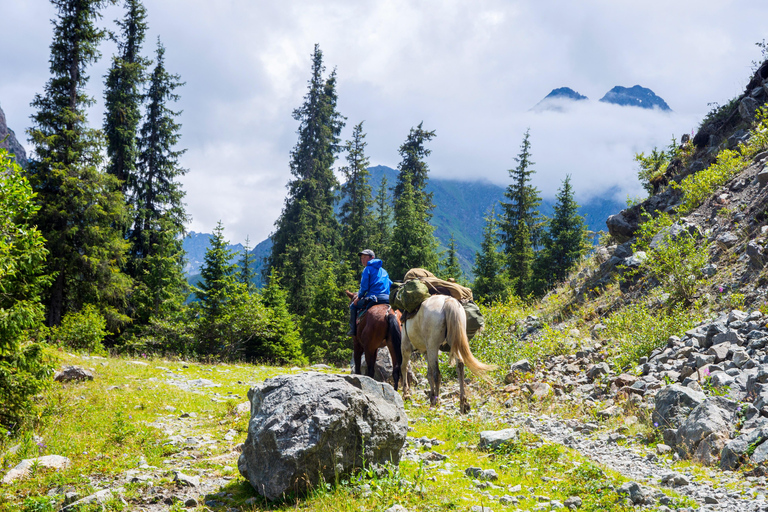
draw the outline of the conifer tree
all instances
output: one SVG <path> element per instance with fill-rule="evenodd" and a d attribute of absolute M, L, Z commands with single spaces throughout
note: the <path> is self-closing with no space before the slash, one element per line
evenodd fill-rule
<path fill-rule="evenodd" d="M 167 224 L 167 219 L 161 217 L 156 233 L 152 238 L 152 244 L 148 255 L 142 260 L 140 272 L 137 276 L 132 302 L 134 308 L 133 323 L 138 326 L 145 326 L 153 319 L 164 317 L 181 309 L 189 289 L 189 286 L 183 272 L 185 257 L 182 241 L 173 226 Z"/>
<path fill-rule="evenodd" d="M 462 281 L 463 277 L 463 273 L 460 266 L 456 249 L 456 242 L 453 233 L 451 233 L 447 251 L 446 258 L 441 267 L 439 275 L 442 279 L 453 279 L 457 282 Z"/>
<path fill-rule="evenodd" d="M 52 76 L 45 87 L 45 93 L 36 95 L 32 105 L 37 112 L 32 116 L 33 125 L 29 131 L 36 156 L 29 169 L 29 176 L 35 190 L 40 208 L 35 221 L 46 240 L 50 255 L 47 262 L 47 271 L 56 277 L 46 297 L 48 326 L 59 325 L 65 312 L 78 309 L 87 303 L 98 305 L 114 331 L 128 318 L 124 314 L 130 279 L 120 271 L 126 245 L 119 227 L 126 224 L 125 204 L 116 178 L 101 171 L 103 140 L 101 132 L 87 128 L 86 109 L 94 103 L 85 93 L 87 67 L 99 58 L 98 44 L 104 38 L 104 31 L 97 28 L 95 23 L 105 2 L 98 0 L 51 0 L 59 13 L 54 25 L 54 39 L 51 45 L 50 69 Z"/>
<path fill-rule="evenodd" d="M 251 268 L 252 262 L 252 258 L 250 252 L 251 250 L 249 238 L 247 235 L 240 260 L 238 264 L 240 271 L 238 278 L 238 281 L 246 285 L 250 288 L 252 287 L 253 272 Z"/>
<path fill-rule="evenodd" d="M 402 279 L 405 274 L 409 269 L 417 267 L 424 268 L 431 271 L 436 271 L 438 266 L 438 245 L 433 233 L 435 228 L 426 221 L 423 205 L 416 200 L 411 180 L 407 175 L 403 182 L 403 190 L 395 204 L 394 213 L 395 225 L 393 233 L 388 264 L 390 276 L 394 280 Z"/>
<path fill-rule="evenodd" d="M 531 178 L 534 173 L 533 163 L 530 159 L 530 135 L 528 129 L 524 135 L 520 154 L 516 157 L 517 167 L 509 171 L 512 182 L 506 189 L 505 195 L 509 202 L 502 202 L 503 218 L 501 224 L 501 236 L 507 261 L 507 268 L 514 292 L 522 298 L 532 292 L 532 271 L 536 248 L 539 242 L 542 222 L 538 211 L 541 200 L 538 189 L 531 185 Z"/>
<path fill-rule="evenodd" d="M 407 177 L 413 189 L 414 197 L 416 202 L 426 215 L 425 219 L 428 223 L 431 218 L 433 209 L 432 198 L 433 194 L 425 191 L 428 180 L 428 174 L 429 170 L 425 160 L 432 152 L 424 146 L 435 136 L 435 131 L 427 131 L 423 129 L 423 121 L 415 129 L 411 128 L 407 139 L 399 149 L 402 160 L 398 167 L 399 172 L 394 190 L 395 204 L 404 191 L 405 182 Z"/>
<path fill-rule="evenodd" d="M 425 191 L 428 180 L 428 167 L 424 159 L 432 152 L 423 146 L 436 135 L 434 131 L 425 131 L 421 122 L 416 129 L 411 129 L 407 138 L 399 150 L 402 160 L 398 167 L 399 172 L 394 190 L 394 216 L 395 224 L 390 251 L 389 265 L 394 279 L 400 279 L 410 268 L 419 267 L 437 272 L 439 259 L 437 253 L 438 243 L 434 235 L 434 227 L 429 224 L 432 208 L 432 194 Z"/>
<path fill-rule="evenodd" d="M 498 223 L 494 208 L 485 219 L 486 223 L 483 230 L 483 239 L 481 245 L 481 252 L 476 253 L 475 262 L 473 272 L 476 277 L 473 286 L 473 294 L 477 297 L 489 302 L 505 299 L 508 295 L 509 281 L 505 271 L 504 256 L 499 250 L 497 241 L 498 237 Z"/>
<path fill-rule="evenodd" d="M 345 289 L 355 288 L 351 273 L 345 264 L 337 264 L 329 260 L 322 263 L 316 271 L 315 281 L 313 285 L 320 292 L 314 294 L 309 310 L 302 320 L 301 329 L 304 345 L 304 351 L 311 361 L 322 361 L 341 364 L 348 362 L 352 355 L 350 339 L 346 334 L 348 327 L 349 312 L 348 307 L 349 301 L 344 293 Z"/>
<path fill-rule="evenodd" d="M 371 247 L 380 259 L 388 262 L 390 251 L 393 223 L 393 209 L 390 201 L 389 194 L 388 183 L 385 175 L 382 178 L 376 194 L 374 207 L 375 209 L 373 225 L 373 231 L 370 243 Z"/>
<path fill-rule="evenodd" d="M 372 241 L 374 228 L 371 212 L 373 202 L 371 188 L 368 182 L 370 174 L 368 170 L 369 160 L 365 154 L 365 148 L 367 144 L 364 140 L 366 135 L 362 130 L 362 122 L 354 127 L 352 138 L 346 143 L 347 165 L 341 169 L 346 178 L 346 182 L 341 186 L 342 202 L 340 217 L 343 238 L 342 251 L 343 256 L 353 265 L 358 259 L 358 252 L 370 246 Z"/>
<path fill-rule="evenodd" d="M 262 338 L 258 344 L 249 348 L 254 357 L 271 361 L 284 362 L 290 362 L 296 364 L 300 364 L 306 360 L 302 352 L 301 340 L 298 328 L 288 309 L 287 294 L 281 285 L 281 277 L 276 271 L 272 271 L 265 287 L 262 292 L 262 301 L 269 311 L 266 336 Z"/>
<path fill-rule="evenodd" d="M 119 55 L 113 57 L 112 65 L 106 77 L 104 133 L 107 139 L 107 151 L 108 159 L 107 172 L 115 176 L 121 183 L 121 191 L 127 196 L 131 182 L 135 179 L 136 163 L 138 158 L 137 139 L 139 125 L 141 118 L 140 106 L 142 101 L 142 87 L 145 79 L 144 72 L 148 63 L 140 54 L 147 27 L 146 20 L 146 10 L 140 0 L 125 0 L 126 15 L 124 19 L 116 22 L 122 31 L 122 39 L 117 40 Z"/>
<path fill-rule="evenodd" d="M 135 216 L 129 238 L 131 244 L 129 270 L 132 275 L 140 276 L 143 259 L 153 254 L 153 247 L 157 247 L 157 241 L 161 227 L 172 230 L 176 238 L 181 238 L 185 230 L 184 224 L 188 219 L 183 201 L 185 194 L 178 179 L 188 171 L 179 165 L 179 158 L 186 150 L 175 149 L 180 139 L 180 125 L 176 120 L 181 112 L 170 109 L 167 103 L 177 101 L 180 97 L 173 91 L 183 85 L 178 75 L 169 73 L 165 67 L 165 49 L 158 38 L 155 64 L 149 80 L 149 87 L 145 97 L 146 103 L 145 119 L 140 131 L 138 168 L 131 184 L 131 205 Z"/>
<path fill-rule="evenodd" d="M 587 228 L 583 217 L 578 214 L 578 205 L 575 201 L 569 175 L 567 175 L 557 195 L 552 218 L 548 221 L 548 228 L 543 237 L 543 248 L 537 255 L 536 269 L 538 288 L 537 292 L 541 294 L 554 284 L 565 280 L 569 272 L 589 248 L 586 238 Z"/>
<path fill-rule="evenodd" d="M 288 301 L 294 313 L 302 316 L 307 312 L 312 298 L 311 275 L 321 261 L 337 258 L 340 242 L 340 229 L 334 210 L 336 200 L 335 191 L 339 185 L 332 168 L 339 150 L 339 135 L 345 120 L 337 111 L 336 74 L 334 70 L 327 79 L 323 78 L 324 68 L 321 49 L 315 44 L 311 76 L 303 105 L 294 111 L 293 116 L 300 124 L 298 130 L 299 139 L 291 154 L 291 171 L 293 178 L 288 185 L 288 193 L 283 210 L 275 224 L 276 230 L 271 234 L 273 245 L 268 268 L 279 271 L 288 295 Z"/>
<path fill-rule="evenodd" d="M 200 302 L 205 317 L 214 318 L 219 314 L 223 305 L 228 300 L 236 281 L 236 265 L 231 263 L 233 256 L 232 251 L 227 248 L 228 242 L 223 235 L 224 227 L 220 220 L 214 231 L 205 255 L 203 264 L 200 270 L 201 281 L 194 293 Z"/>

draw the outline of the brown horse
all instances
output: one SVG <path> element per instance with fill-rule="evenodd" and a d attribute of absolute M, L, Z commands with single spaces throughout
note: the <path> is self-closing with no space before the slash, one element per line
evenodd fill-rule
<path fill-rule="evenodd" d="M 389 304 L 379 304 L 369 307 L 357 326 L 357 334 L 353 339 L 355 374 L 361 374 L 361 357 L 364 352 L 367 368 L 367 376 L 374 378 L 375 365 L 378 349 L 386 345 L 390 352 L 393 368 L 394 388 L 397 392 L 402 363 L 400 318 L 400 312 L 390 308 Z M 355 294 L 348 291 L 344 291 L 352 302 L 355 298 Z"/>

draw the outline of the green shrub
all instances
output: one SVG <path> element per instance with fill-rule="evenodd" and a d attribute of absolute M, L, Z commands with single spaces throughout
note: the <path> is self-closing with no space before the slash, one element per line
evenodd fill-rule
<path fill-rule="evenodd" d="M 675 182 L 672 186 L 682 191 L 683 199 L 678 211 L 683 215 L 689 213 L 700 205 L 720 187 L 742 171 L 748 166 L 749 161 L 743 157 L 740 150 L 725 149 L 718 154 L 716 162 L 703 170 L 686 177 L 679 184 Z"/>
<path fill-rule="evenodd" d="M 47 386 L 52 369 L 44 356 L 40 345 L 28 343 L 28 331 L 37 329 L 42 325 L 43 309 L 39 298 L 42 291 L 50 282 L 50 276 L 43 275 L 45 260 L 48 252 L 44 247 L 44 239 L 31 220 L 39 208 L 35 203 L 35 195 L 22 170 L 4 148 L 0 151 L 0 245 L 0 425 L 7 430 L 17 429 L 25 420 L 35 414 L 31 398 Z"/>
<path fill-rule="evenodd" d="M 669 236 L 654 249 L 648 251 L 646 260 L 643 264 L 643 268 L 660 283 L 663 291 L 668 294 L 670 303 L 674 304 L 681 303 L 688 305 L 692 303 L 704 277 L 702 269 L 709 261 L 708 253 L 705 246 L 698 246 L 694 237 L 689 232 L 683 232 L 674 240 Z"/>
<path fill-rule="evenodd" d="M 60 326 L 51 329 L 51 338 L 54 342 L 76 350 L 98 353 L 104 353 L 102 342 L 107 334 L 106 327 L 106 320 L 95 306 L 87 304 L 79 312 L 72 312 L 65 315 Z"/>
<path fill-rule="evenodd" d="M 612 362 L 616 368 L 622 369 L 637 363 L 640 357 L 648 356 L 654 349 L 662 347 L 666 344 L 669 337 L 675 335 L 680 336 L 697 324 L 700 319 L 695 312 L 680 306 L 676 306 L 672 308 L 653 310 L 646 304 L 633 304 L 614 313 L 604 322 L 607 328 L 604 332 L 605 336 L 614 340 Z"/>

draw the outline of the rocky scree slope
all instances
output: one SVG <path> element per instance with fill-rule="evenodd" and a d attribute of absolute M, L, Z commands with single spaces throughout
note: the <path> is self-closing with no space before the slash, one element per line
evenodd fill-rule
<path fill-rule="evenodd" d="M 556 356 L 537 368 L 524 390 L 533 397 L 542 398 L 552 395 L 559 401 L 585 402 L 597 417 L 610 418 L 634 413 L 652 423 L 663 438 L 656 451 L 728 471 L 740 468 L 748 478 L 761 478 L 768 474 L 768 313 L 766 306 L 768 279 L 766 244 L 768 239 L 768 148 L 763 147 L 747 155 L 738 147 L 764 135 L 766 123 L 760 124 L 760 109 L 768 100 L 768 60 L 759 67 L 742 95 L 708 115 L 693 140 L 686 156 L 669 163 L 665 188 L 645 201 L 607 219 L 612 242 L 595 250 L 594 264 L 578 273 L 568 284 L 574 305 L 592 304 L 599 319 L 634 303 L 647 302 L 660 308 L 669 298 L 654 279 L 641 278 L 647 254 L 637 248 L 641 226 L 649 217 L 669 216 L 670 221 L 649 244 L 673 243 L 687 232 L 707 257 L 693 301 L 704 304 L 699 312 L 708 319 L 679 336 L 672 336 L 631 368 L 612 368 L 607 364 L 608 348 L 598 344 L 570 356 Z M 707 170 L 725 149 L 737 149 L 745 161 L 721 186 L 694 208 L 686 204 L 679 184 L 687 177 Z M 740 300 L 739 308 L 726 308 L 711 298 L 727 292 Z M 508 382 L 515 386 L 516 375 L 528 365 L 522 362 L 508 375 Z M 599 320 L 592 327 L 592 335 L 598 338 L 605 327 Z M 715 471 L 713 479 L 724 480 L 732 474 Z"/>

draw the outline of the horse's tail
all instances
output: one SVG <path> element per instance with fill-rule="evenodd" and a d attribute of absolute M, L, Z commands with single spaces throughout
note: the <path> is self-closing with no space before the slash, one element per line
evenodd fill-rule
<path fill-rule="evenodd" d="M 397 359 L 396 364 L 401 367 L 403 362 L 402 357 L 401 345 L 402 343 L 402 334 L 399 321 L 394 311 L 390 310 L 387 315 L 387 337 L 391 342 L 395 350 L 395 354 Z"/>
<path fill-rule="evenodd" d="M 464 363 L 470 370 L 474 374 L 479 377 L 488 379 L 484 372 L 491 371 L 497 369 L 497 366 L 484 364 L 475 358 L 470 349 L 469 342 L 466 332 L 466 314 L 459 301 L 451 297 L 447 297 L 444 305 L 446 324 L 446 338 L 451 349 L 450 354 L 451 362 L 457 360 Z"/>

